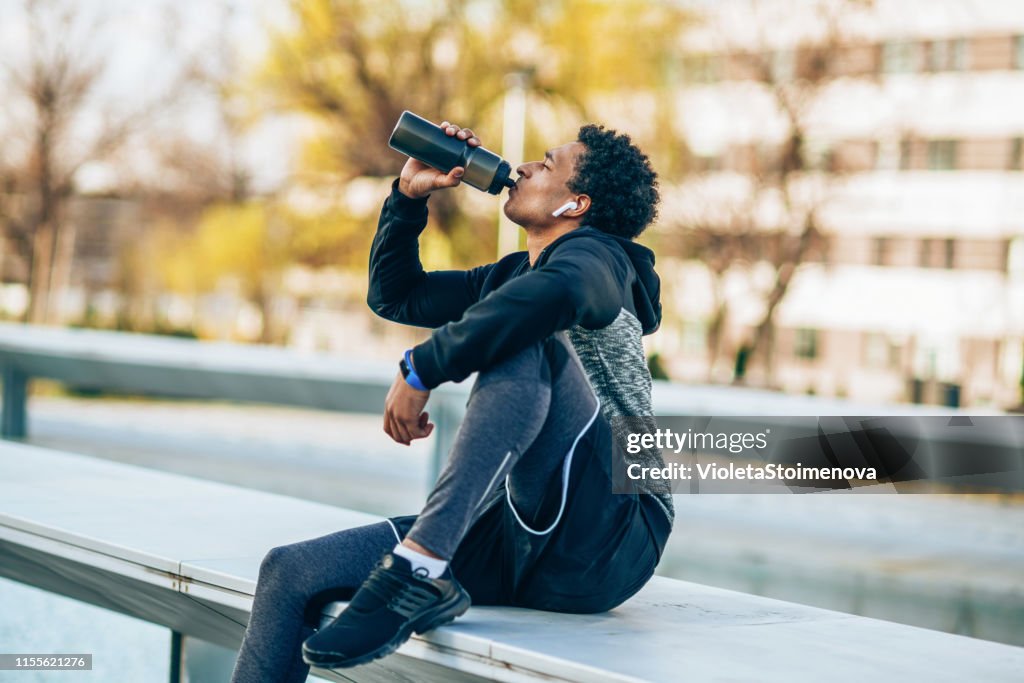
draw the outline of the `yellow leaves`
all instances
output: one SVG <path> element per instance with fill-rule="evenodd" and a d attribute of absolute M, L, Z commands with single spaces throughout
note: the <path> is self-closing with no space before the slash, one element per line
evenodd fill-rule
<path fill-rule="evenodd" d="M 195 294 L 216 290 L 227 277 L 239 283 L 246 296 L 253 296 L 264 286 L 266 278 L 278 272 L 289 260 L 289 256 L 283 248 L 285 231 L 278 227 L 273 214 L 263 202 L 254 201 L 246 204 L 222 204 L 213 206 L 205 211 L 194 234 L 184 234 L 165 229 L 156 231 L 151 238 L 156 270 L 167 289 L 183 294 Z"/>
<path fill-rule="evenodd" d="M 304 144 L 298 177 L 339 187 L 355 177 L 394 177 L 405 160 L 386 146 L 388 137 L 402 109 L 409 109 L 436 121 L 447 119 L 474 127 L 489 148 L 500 152 L 503 103 L 510 73 L 528 73 L 527 158 L 535 158 L 546 148 L 573 138 L 579 126 L 601 111 L 600 102 L 614 97 L 630 106 L 622 107 L 629 132 L 638 132 L 642 108 L 637 92 L 664 89 L 686 15 L 674 2 L 643 0 L 289 0 L 292 21 L 273 32 L 260 84 L 280 108 L 308 115 L 314 123 Z M 325 211 L 319 221 L 305 217 L 291 237 L 303 259 L 315 261 L 326 252 L 343 261 L 361 263 L 348 252 L 370 246 L 364 231 L 374 229 L 339 212 Z M 446 239 L 430 249 L 439 255 L 449 254 L 456 264 L 477 263 L 493 256 L 491 233 L 484 240 L 466 226 L 483 223 L 462 191 L 441 211 L 432 211 L 432 229 L 439 229 Z M 654 142 L 651 136 L 636 138 L 643 145 Z M 675 146 L 661 138 L 661 146 L 669 150 Z M 653 124 L 647 115 L 645 136 Z"/>
<path fill-rule="evenodd" d="M 212 292 L 228 285 L 237 286 L 247 299 L 256 300 L 271 289 L 290 265 L 298 264 L 315 267 L 365 268 L 374 231 L 375 218 L 355 217 L 343 210 L 327 205 L 308 215 L 267 200 L 259 200 L 240 204 L 217 204 L 204 212 L 194 233 L 186 234 L 168 229 L 158 229 L 149 236 L 146 252 L 152 255 L 151 266 L 164 287 L 179 294 L 194 295 Z"/>
<path fill-rule="evenodd" d="M 509 22 L 499 25 L 498 31 L 517 61 L 530 63 L 541 85 L 581 102 L 600 92 L 663 87 L 667 61 L 672 57 L 686 20 L 686 13 L 674 4 L 644 0 L 563 0 L 559 2 L 534 2 L 517 1 L 510 11 Z"/>
<path fill-rule="evenodd" d="M 340 147 L 343 141 L 338 138 L 334 131 L 327 129 L 322 133 L 303 142 L 301 154 L 299 160 L 301 167 L 305 172 L 318 175 L 329 174 L 336 175 L 343 164 Z"/>
<path fill-rule="evenodd" d="M 301 17 L 302 26 L 311 39 L 323 39 L 331 34 L 335 20 L 335 10 L 337 3 L 326 0 L 306 0 L 291 3 L 296 12 L 297 16 Z"/>
<path fill-rule="evenodd" d="M 335 208 L 312 215 L 290 215 L 287 220 L 292 229 L 289 236 L 288 251 L 294 261 L 313 267 L 334 266 L 362 269 L 366 267 L 375 227 L 373 220 L 359 219 Z"/>
<path fill-rule="evenodd" d="M 146 251 L 153 257 L 152 266 L 165 289 L 180 294 L 194 294 L 199 290 L 197 273 L 188 242 L 188 238 L 165 226 L 158 229 L 149 236 L 149 247 Z"/>
<path fill-rule="evenodd" d="M 272 242 L 266 208 L 260 203 L 253 202 L 240 205 L 218 205 L 207 210 L 199 225 L 195 240 L 194 254 L 197 260 L 198 272 L 203 275 L 232 274 L 241 280 L 245 289 L 250 291 L 261 279 L 266 271 L 281 264 L 280 251 Z M 207 286 L 215 283 L 206 281 Z"/>

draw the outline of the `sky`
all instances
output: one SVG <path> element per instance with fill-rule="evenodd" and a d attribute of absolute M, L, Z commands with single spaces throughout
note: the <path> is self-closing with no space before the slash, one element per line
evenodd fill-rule
<path fill-rule="evenodd" d="M 132 111 L 161 96 L 169 87 L 188 55 L 199 54 L 204 62 L 216 64 L 217 52 L 225 44 L 233 46 L 237 62 L 243 71 L 256 68 L 266 48 L 266 26 L 286 21 L 281 0 L 242 0 L 219 2 L 204 0 L 66 0 L 76 8 L 81 21 L 69 40 L 88 44 L 106 66 L 95 98 L 76 125 L 77 136 L 85 140 L 108 110 Z M 281 183 L 289 171 L 295 147 L 295 124 L 279 117 L 272 117 L 252 130 L 241 151 L 253 173 L 256 190 L 267 190 Z M 166 123 L 200 142 L 216 144 L 221 134 L 212 101 L 199 96 L 178 102 Z M 0 0 L 0 65 L 23 65 L 29 53 L 29 36 L 22 4 L 19 0 Z M 82 191 L 102 191 L 115 181 L 111 169 L 101 164 L 90 164 L 75 178 Z M 0 130 L 19 131 L 30 111 L 9 96 L 0 100 Z M 7 74 L 0 70 L 0 91 L 8 91 Z M 231 12 L 226 23 L 222 18 L 225 7 Z"/>

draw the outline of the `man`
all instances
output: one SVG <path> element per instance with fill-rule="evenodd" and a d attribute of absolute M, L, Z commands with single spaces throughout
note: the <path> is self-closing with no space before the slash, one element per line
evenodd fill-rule
<path fill-rule="evenodd" d="M 619 416 L 651 416 L 651 380 L 640 339 L 660 324 L 659 284 L 652 251 L 631 241 L 655 218 L 658 197 L 655 172 L 627 136 L 596 126 L 583 126 L 577 140 L 548 151 L 543 160 L 521 165 L 505 206 L 506 215 L 525 229 L 528 249 L 473 270 L 424 272 L 418 256 L 418 236 L 426 226 L 428 195 L 461 184 L 462 167 L 444 174 L 410 158 L 384 205 L 370 257 L 369 306 L 389 320 L 435 329 L 429 340 L 406 352 L 385 403 L 384 430 L 399 444 L 428 436 L 433 428 L 425 411 L 432 388 L 479 373 L 445 468 L 421 513 L 272 550 L 262 564 L 252 615 L 233 680 L 303 681 L 308 670 L 291 652 L 297 633 L 307 634 L 320 604 L 351 596 L 349 605 L 336 620 L 303 642 L 304 663 L 329 668 L 355 666 L 389 654 L 411 637 L 457 618 L 473 603 L 584 613 L 610 610 L 636 593 L 652 575 L 672 526 L 672 501 L 669 491 L 615 493 L 611 422 Z M 472 131 L 444 122 L 445 133 L 480 146 Z M 635 455 L 644 465 L 663 466 L 657 453 Z"/>

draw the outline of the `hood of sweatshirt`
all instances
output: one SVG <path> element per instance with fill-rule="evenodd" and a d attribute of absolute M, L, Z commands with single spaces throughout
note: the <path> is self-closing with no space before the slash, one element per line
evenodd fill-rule
<path fill-rule="evenodd" d="M 627 257 L 636 273 L 636 278 L 632 283 L 632 296 L 637 318 L 641 324 L 645 335 L 653 333 L 660 326 L 662 310 L 660 299 L 660 279 L 654 268 L 655 256 L 652 250 L 629 239 L 608 234 L 595 228 L 584 226 L 559 237 L 544 250 L 534 267 L 539 267 L 543 264 L 558 245 L 566 241 L 585 237 L 596 238 L 615 250 L 619 250 Z"/>

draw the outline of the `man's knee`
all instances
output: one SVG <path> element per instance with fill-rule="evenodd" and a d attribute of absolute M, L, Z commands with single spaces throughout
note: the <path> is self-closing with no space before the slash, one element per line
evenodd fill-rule
<path fill-rule="evenodd" d="M 268 583 L 286 577 L 295 575 L 300 563 L 301 551 L 294 545 L 285 545 L 272 548 L 268 551 L 261 562 L 258 579 L 260 583 Z"/>
<path fill-rule="evenodd" d="M 530 345 L 515 354 L 479 371 L 477 385 L 512 380 L 535 381 L 543 378 L 549 373 L 541 372 L 546 361 L 542 343 L 538 342 Z"/>

